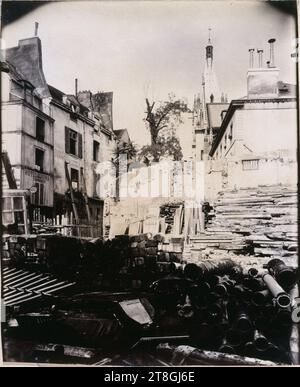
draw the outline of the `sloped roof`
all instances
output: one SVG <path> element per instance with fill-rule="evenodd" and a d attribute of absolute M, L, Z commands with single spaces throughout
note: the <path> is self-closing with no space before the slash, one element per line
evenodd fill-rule
<path fill-rule="evenodd" d="M 88 113 L 89 109 L 85 106 L 80 103 L 79 102 L 74 95 L 68 94 L 66 94 L 60 90 L 50 85 L 48 85 L 51 97 L 62 104 L 64 104 L 67 108 L 67 104 L 66 106 L 63 101 L 63 97 L 66 96 L 71 103 L 79 107 L 80 113 L 80 114 L 85 115 Z"/>
<path fill-rule="evenodd" d="M 297 86 L 292 84 L 287 83 L 280 81 L 278 83 L 278 87 L 279 97 L 296 97 L 297 95 Z"/>
<path fill-rule="evenodd" d="M 67 95 L 58 89 L 50 85 L 48 85 L 48 86 L 50 93 L 51 97 L 56 100 L 60 102 L 63 102 L 63 96 L 65 95 Z"/>
<path fill-rule="evenodd" d="M 128 142 L 126 143 L 130 142 L 130 137 L 127 129 L 120 129 L 118 130 L 114 130 L 114 134 L 116 135 L 117 139 L 118 140 L 122 140 L 124 142 Z"/>
<path fill-rule="evenodd" d="M 218 128 L 220 127 L 222 122 L 222 118 L 221 116 L 222 112 L 227 111 L 229 106 L 229 103 L 208 103 L 207 106 L 208 118 L 209 126 L 212 128 Z"/>
<path fill-rule="evenodd" d="M 33 84 L 41 98 L 45 98 L 49 97 L 49 91 L 46 80 L 44 75 L 42 63 L 42 51 L 41 42 L 38 37 L 32 37 L 34 38 L 24 39 L 19 41 L 18 46 L 9 48 L 6 49 L 4 53 L 6 60 L 15 66 L 16 69 L 23 75 L 26 80 Z"/>

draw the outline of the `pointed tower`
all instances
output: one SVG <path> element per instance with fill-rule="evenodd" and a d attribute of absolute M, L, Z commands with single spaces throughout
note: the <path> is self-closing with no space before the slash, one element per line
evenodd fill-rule
<path fill-rule="evenodd" d="M 203 76 L 204 80 L 205 95 L 203 95 L 205 103 L 221 102 L 221 93 L 219 87 L 218 81 L 215 73 L 214 66 L 213 47 L 211 39 L 211 28 L 209 28 L 209 34 L 208 43 L 206 47 L 206 56 L 204 72 Z"/>

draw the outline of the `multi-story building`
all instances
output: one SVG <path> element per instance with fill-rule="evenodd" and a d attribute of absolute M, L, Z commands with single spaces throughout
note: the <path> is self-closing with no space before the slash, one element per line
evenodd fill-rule
<path fill-rule="evenodd" d="M 5 50 L 6 62 L 3 63 L 2 80 L 2 112 L 3 150 L 7 151 L 17 184 L 17 188 L 31 192 L 31 202 L 34 207 L 34 220 L 43 222 L 47 219 L 58 225 L 90 225 L 94 227 L 92 235 L 96 236 L 102 234 L 104 201 L 108 198 L 114 198 L 116 181 L 113 162 L 116 137 L 113 130 L 112 109 L 112 93 L 103 93 L 77 92 L 73 95 L 67 94 L 52 86 L 48 85 L 43 72 L 41 42 L 38 37 L 20 40 L 18 46 Z"/>
<path fill-rule="evenodd" d="M 105 124 L 101 118 L 101 111 L 93 112 L 85 104 L 78 102 L 82 100 L 74 95 L 68 95 L 49 85 L 51 96 L 51 105 L 55 119 L 54 128 L 54 150 L 55 198 L 54 205 L 58 223 L 66 222 L 65 216 L 67 216 L 67 223 L 73 222 L 74 212 L 71 205 L 72 199 L 70 195 L 72 187 L 77 207 L 79 223 L 94 223 L 100 227 L 102 224 L 104 199 L 103 190 L 99 190 L 100 178 L 99 164 L 106 162 L 110 163 L 113 156 L 114 134 L 110 126 L 110 122 L 106 116 Z M 107 196 L 113 195 L 113 188 L 107 194 Z"/>
<path fill-rule="evenodd" d="M 248 92 L 246 97 L 231 102 L 219 129 L 210 151 L 210 161 L 208 162 L 207 187 L 210 196 L 219 189 L 230 188 L 255 187 L 259 185 L 286 184 L 296 184 L 297 178 L 297 103 L 295 86 L 279 82 L 279 70 L 271 61 L 267 67 L 249 68 L 247 76 Z"/>
<path fill-rule="evenodd" d="M 53 217 L 53 187 L 54 183 L 53 124 L 54 120 L 50 106 L 46 103 L 49 94 L 42 67 L 41 54 L 41 44 L 38 38 L 20 40 L 18 47 L 5 50 L 5 60 L 2 64 L 1 80 L 2 84 L 2 151 L 6 151 L 9 157 L 13 175 L 18 189 L 27 191 L 31 199 L 31 204 L 33 219 L 45 221 Z M 3 188 L 9 188 L 4 173 Z"/>

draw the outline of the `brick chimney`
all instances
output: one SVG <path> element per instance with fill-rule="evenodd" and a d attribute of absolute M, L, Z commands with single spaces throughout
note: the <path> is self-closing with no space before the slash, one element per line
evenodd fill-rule
<path fill-rule="evenodd" d="M 268 41 L 270 45 L 270 64 L 266 67 L 262 67 L 262 50 L 260 49 L 258 50 L 259 58 L 259 67 L 249 67 L 247 75 L 247 93 L 248 99 L 265 98 L 276 98 L 279 94 L 278 90 L 279 72 L 279 68 L 276 67 L 274 61 L 274 45 L 275 39 L 271 39 Z M 253 66 L 253 60 L 252 63 Z"/>

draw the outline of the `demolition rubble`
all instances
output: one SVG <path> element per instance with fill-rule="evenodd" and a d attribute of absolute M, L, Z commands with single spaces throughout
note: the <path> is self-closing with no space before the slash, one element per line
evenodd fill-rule
<path fill-rule="evenodd" d="M 259 190 L 246 192 L 238 197 L 236 192 L 226 192 L 209 208 L 206 231 L 188 239 L 168 234 L 117 235 L 111 239 L 84 239 L 52 233 L 43 233 L 27 236 L 7 235 L 4 240 L 4 258 L 3 281 L 4 297 L 7 313 L 5 356 L 16 361 L 21 359 L 11 348 L 24 342 L 30 343 L 22 360 L 43 362 L 115 365 L 170 365 L 210 364 L 259 365 L 292 364 L 296 355 L 291 349 L 295 337 L 292 318 L 297 271 L 293 262 L 296 246 L 294 215 L 292 210 L 295 200 L 295 190 L 279 188 L 271 194 L 266 187 Z M 160 212 L 169 213 L 164 206 Z M 257 223 L 252 228 L 254 218 Z"/>

